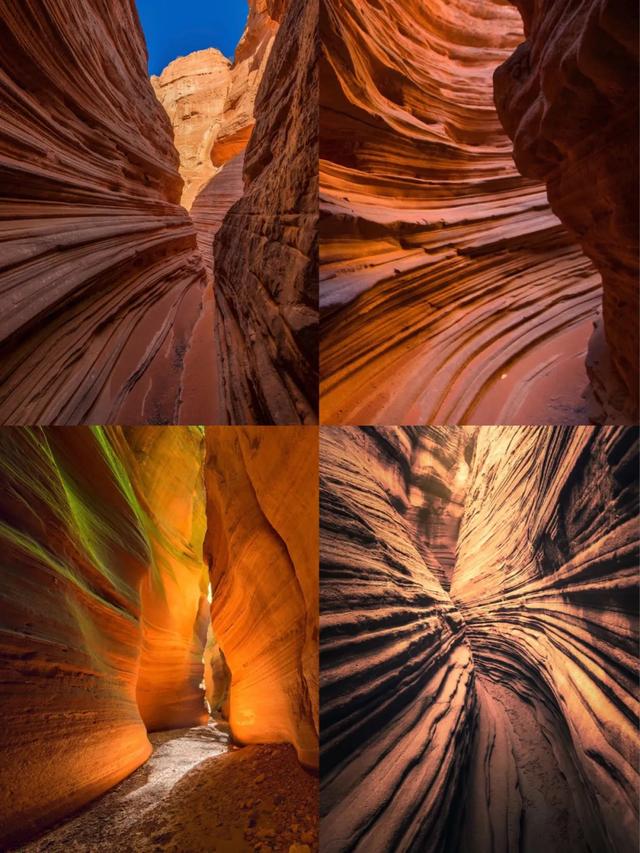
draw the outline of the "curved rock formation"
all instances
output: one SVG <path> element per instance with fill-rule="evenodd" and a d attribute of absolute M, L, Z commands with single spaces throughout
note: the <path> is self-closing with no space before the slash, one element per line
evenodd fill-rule
<path fill-rule="evenodd" d="M 3 582 L 0 588 L 0 700 L 4 717 L 0 739 L 0 847 L 21 842 L 115 785 L 148 758 L 151 748 L 146 731 L 205 723 L 203 656 L 209 617 L 207 564 L 203 552 L 204 535 L 220 545 L 212 571 L 214 632 L 228 666 L 231 727 L 240 740 L 260 743 L 270 739 L 294 744 L 303 763 L 317 764 L 317 601 L 317 433 L 286 428 L 237 434 L 234 429 L 170 428 L 81 428 L 0 429 L 0 534 Z M 205 443 L 208 453 L 205 498 Z"/>
<path fill-rule="evenodd" d="M 211 611 L 213 630 L 231 674 L 229 694 L 229 720 L 234 738 L 244 743 L 287 741 L 295 746 L 302 764 L 318 766 L 318 670 L 317 650 L 318 614 L 317 547 L 317 430 L 292 427 L 228 429 L 211 427 L 207 429 L 207 455 L 205 475 L 209 524 L 204 549 L 209 563 L 213 598 Z"/>
<path fill-rule="evenodd" d="M 222 383 L 227 421 L 235 423 L 307 423 L 316 421 L 317 379 L 317 275 L 316 250 L 317 192 L 317 34 L 317 2 L 266 0 L 270 18 L 279 22 L 279 30 L 255 101 L 255 127 L 245 155 L 244 171 L 245 195 L 228 212 L 214 243 L 216 291 L 216 335 L 221 354 Z"/>
<path fill-rule="evenodd" d="M 546 0 L 535 2 L 514 2 L 523 16 L 526 40 L 495 73 L 496 106 L 505 128 L 514 142 L 514 156 L 521 173 L 545 181 L 551 206 L 603 275 L 603 329 L 598 326 L 592 340 L 588 367 L 597 401 L 603 406 L 606 422 L 638 422 L 639 356 L 638 281 L 639 277 L 638 158 L 638 11 L 623 0 L 606 0 L 576 4 L 557 4 Z"/>
<path fill-rule="evenodd" d="M 638 524 L 638 430 L 617 428 L 483 427 L 466 434 L 455 428 L 325 429 L 321 449 L 321 563 L 322 833 L 327 850 L 495 851 L 601 851 L 631 853 L 638 844 Z M 427 518 L 417 525 L 408 507 L 415 488 L 422 488 L 422 505 L 435 496 L 444 501 L 451 519 L 459 519 L 454 571 L 443 575 L 437 568 L 431 539 L 419 551 L 420 537 L 433 528 Z"/>
<path fill-rule="evenodd" d="M 0 3 L 0 37 L 4 46 L 0 60 L 0 215 L 0 289 L 3 309 L 0 329 L 0 423 L 145 423 L 180 422 L 183 367 L 193 328 L 200 315 L 205 276 L 192 225 L 179 203 L 182 187 L 169 121 L 154 96 L 147 74 L 145 44 L 133 4 L 127 0 L 27 0 L 18 4 L 5 0 Z"/>
<path fill-rule="evenodd" d="M 321 18 L 320 146 L 321 338 L 321 420 L 326 423 L 587 423 L 583 393 L 588 383 L 584 365 L 587 342 L 601 297 L 599 276 L 550 210 L 542 184 L 520 177 L 511 158 L 511 145 L 499 123 L 493 103 L 492 74 L 523 38 L 517 11 L 499 0 L 419 3 L 387 0 L 366 4 L 326 0 Z"/>

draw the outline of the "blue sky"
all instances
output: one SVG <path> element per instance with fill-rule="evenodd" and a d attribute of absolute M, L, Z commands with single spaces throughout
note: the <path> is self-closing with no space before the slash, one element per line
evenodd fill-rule
<path fill-rule="evenodd" d="M 135 0 L 146 39 L 149 55 L 149 70 L 151 74 L 159 74 L 174 58 L 208 47 L 216 47 L 231 59 L 244 28 L 248 12 L 247 0 Z"/>

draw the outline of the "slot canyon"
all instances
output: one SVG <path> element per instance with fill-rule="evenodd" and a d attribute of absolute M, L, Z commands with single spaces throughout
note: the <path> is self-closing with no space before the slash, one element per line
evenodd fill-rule
<path fill-rule="evenodd" d="M 0 537 L 2 544 L 2 583 L 0 587 L 0 778 L 0 848 L 30 851 L 247 851 L 298 853 L 318 852 L 318 430 L 298 427 L 77 427 L 0 429 Z"/>
<path fill-rule="evenodd" d="M 419 851 L 423 853 L 540 853 L 633 853 L 638 847 L 638 484 L 638 428 L 630 427 L 566 426 L 326 427 L 320 434 L 320 546 L 321 846 L 323 851 Z"/>
<path fill-rule="evenodd" d="M 629 0 L 581 0 L 577 2 L 436 0 L 427 4 L 414 0 L 324 0 L 321 13 L 320 108 L 320 304 L 321 422 L 331 424 L 636 424 L 638 416 L 638 10 Z"/>
<path fill-rule="evenodd" d="M 247 25 L 231 61 L 214 47 L 177 58 L 160 75 L 149 79 L 145 40 L 134 2 L 127 0 L 0 0 L 0 305 L 0 423 L 11 425 L 49 424 L 314 423 L 317 419 L 317 121 L 313 106 L 317 84 L 317 4 L 285 0 L 250 0 Z"/>

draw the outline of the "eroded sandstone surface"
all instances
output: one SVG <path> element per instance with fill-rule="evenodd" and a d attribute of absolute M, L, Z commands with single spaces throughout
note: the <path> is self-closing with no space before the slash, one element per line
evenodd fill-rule
<path fill-rule="evenodd" d="M 514 143 L 514 158 L 522 174 L 545 182 L 551 206 L 601 273 L 603 284 L 603 316 L 592 337 L 587 364 L 597 402 L 604 410 L 605 421 L 637 423 L 639 378 L 638 301 L 639 262 L 638 143 L 638 14 L 631 4 L 621 0 L 560 4 L 545 0 L 541 2 L 515 2 L 523 18 L 526 39 L 495 73 L 496 103 L 501 120 Z"/>
<path fill-rule="evenodd" d="M 317 613 L 317 433 L 297 428 L 236 433 L 230 428 L 77 428 L 0 429 L 0 531 L 3 581 L 0 587 L 0 700 L 3 722 L 0 738 L 0 846 L 21 842 L 113 787 L 148 759 L 151 752 L 148 731 L 200 726 L 208 720 L 204 688 L 204 650 L 209 624 L 218 648 L 214 669 L 224 655 L 229 730 L 236 743 L 291 743 L 302 763 L 317 767 Z"/>
<path fill-rule="evenodd" d="M 321 817 L 324 850 L 505 851 L 606 851 L 629 853 L 637 848 L 638 802 L 638 617 L 638 429 L 582 427 L 378 428 L 324 430 L 321 445 Z M 443 542 L 456 553 L 453 567 L 437 551 Z M 425 512 L 419 522 L 411 508 L 418 490 Z"/>
<path fill-rule="evenodd" d="M 584 393 L 588 383 L 585 364 L 587 344 L 601 299 L 601 277 L 551 210 L 540 175 L 523 179 L 512 161 L 511 143 L 500 124 L 494 105 L 493 72 L 524 40 L 519 12 L 500 0 L 421 3 L 386 0 L 367 4 L 329 0 L 322 6 L 320 82 L 321 418 L 324 423 L 588 423 Z"/>
<path fill-rule="evenodd" d="M 236 423 L 314 423 L 317 419 L 317 257 L 316 234 L 317 210 L 317 102 L 318 0 L 267 0 L 266 6 L 272 19 L 280 26 L 255 100 L 255 127 L 244 156 L 244 195 L 228 212 L 214 242 L 216 294 L 216 334 L 221 356 L 222 385 L 227 420 Z"/>
<path fill-rule="evenodd" d="M 155 97 L 148 78 L 145 43 L 134 6 L 129 0 L 28 0 L 18 3 L 0 2 L 0 36 L 3 46 L 0 62 L 0 220 L 0 292 L 3 298 L 0 325 L 0 422 L 7 424 L 140 423 L 180 423 L 184 360 L 190 349 L 192 331 L 201 313 L 206 278 L 193 227 L 180 202 L 182 186 L 170 123 Z"/>

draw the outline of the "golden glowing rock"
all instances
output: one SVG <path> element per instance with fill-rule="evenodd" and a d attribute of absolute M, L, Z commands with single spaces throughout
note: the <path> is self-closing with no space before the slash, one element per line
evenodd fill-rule
<path fill-rule="evenodd" d="M 207 454 L 205 472 L 208 526 L 204 549 L 209 562 L 213 599 L 211 611 L 214 632 L 230 670 L 229 722 L 236 740 L 245 743 L 286 741 L 294 745 L 302 762 L 316 767 L 318 758 L 317 657 L 318 588 L 317 583 L 317 431 L 312 428 L 210 428 L 206 429 Z"/>

